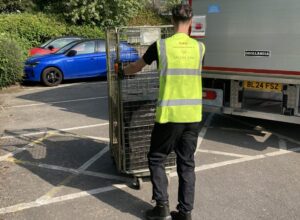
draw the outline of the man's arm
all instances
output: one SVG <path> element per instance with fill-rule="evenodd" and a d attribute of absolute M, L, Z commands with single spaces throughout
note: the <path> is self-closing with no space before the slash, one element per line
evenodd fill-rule
<path fill-rule="evenodd" d="M 158 60 L 157 47 L 156 42 L 149 47 L 143 57 L 141 58 L 137 61 L 128 65 L 129 66 L 124 67 L 124 74 L 126 75 L 130 75 L 136 73 L 140 71 L 147 65 L 151 65 L 151 64 L 155 59 L 156 61 Z"/>
<path fill-rule="evenodd" d="M 124 68 L 124 74 L 126 75 L 130 75 L 138 72 L 142 70 L 146 65 L 146 64 L 143 58 L 140 58 L 138 61 L 131 63 Z"/>

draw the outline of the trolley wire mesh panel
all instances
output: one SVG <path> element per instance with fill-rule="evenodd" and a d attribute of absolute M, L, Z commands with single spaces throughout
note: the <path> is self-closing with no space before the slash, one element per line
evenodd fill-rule
<path fill-rule="evenodd" d="M 152 43 L 156 41 L 170 36 L 174 33 L 172 26 L 149 27 L 127 27 L 110 29 L 106 31 L 107 46 L 107 59 L 109 100 L 110 140 L 110 150 L 119 171 L 129 174 L 140 175 L 149 175 L 147 155 L 150 147 L 151 134 L 154 124 L 156 103 L 158 95 L 159 83 L 159 79 L 156 61 L 146 67 L 135 75 L 121 77 L 118 73 L 118 68 L 122 68 L 129 63 L 135 61 L 141 57 Z M 167 159 L 166 164 L 167 169 L 171 168 L 175 166 L 175 154 L 171 153 Z"/>

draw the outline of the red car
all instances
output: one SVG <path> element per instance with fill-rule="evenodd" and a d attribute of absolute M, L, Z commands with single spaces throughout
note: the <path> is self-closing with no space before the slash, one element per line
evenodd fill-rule
<path fill-rule="evenodd" d="M 33 48 L 29 50 L 29 54 L 30 56 L 39 55 L 44 55 L 56 52 L 57 51 L 61 48 L 74 41 L 77 40 L 83 39 L 84 38 L 73 36 L 69 36 L 65 37 L 61 37 L 53 38 L 49 40 L 43 44 L 39 47 Z"/>

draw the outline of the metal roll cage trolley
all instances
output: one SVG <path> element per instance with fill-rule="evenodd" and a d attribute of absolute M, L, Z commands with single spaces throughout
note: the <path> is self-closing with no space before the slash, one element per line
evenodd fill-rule
<path fill-rule="evenodd" d="M 107 29 L 106 34 L 107 75 L 108 89 L 109 123 L 110 151 L 114 162 L 119 172 L 130 175 L 134 177 L 134 184 L 139 190 L 142 186 L 144 177 L 150 176 L 147 156 L 150 146 L 151 133 L 154 125 L 155 114 L 155 110 L 159 86 L 159 79 L 156 62 L 151 65 L 146 67 L 140 72 L 132 76 L 125 76 L 120 73 L 120 69 L 124 67 L 127 63 L 133 62 L 132 57 L 142 57 L 149 45 L 159 39 L 169 37 L 173 32 L 173 26 L 136 26 L 134 27 L 123 27 Z M 166 170 L 167 174 L 176 166 L 176 157 L 173 151 L 166 160 Z M 125 46 L 127 49 L 123 51 Z"/>

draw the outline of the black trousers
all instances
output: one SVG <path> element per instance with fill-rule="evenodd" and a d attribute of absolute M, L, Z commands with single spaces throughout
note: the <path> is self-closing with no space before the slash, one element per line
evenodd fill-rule
<path fill-rule="evenodd" d="M 169 123 L 163 124 L 155 123 L 152 133 L 150 150 L 148 156 L 149 166 L 153 188 L 153 200 L 164 203 L 168 202 L 168 180 L 165 171 L 165 162 L 168 155 L 174 150 L 177 156 L 177 171 L 179 180 L 178 199 L 178 203 L 177 210 L 184 212 L 189 212 L 193 209 L 195 188 L 195 166 L 194 155 L 197 145 L 198 134 L 200 127 L 200 123 Z"/>

